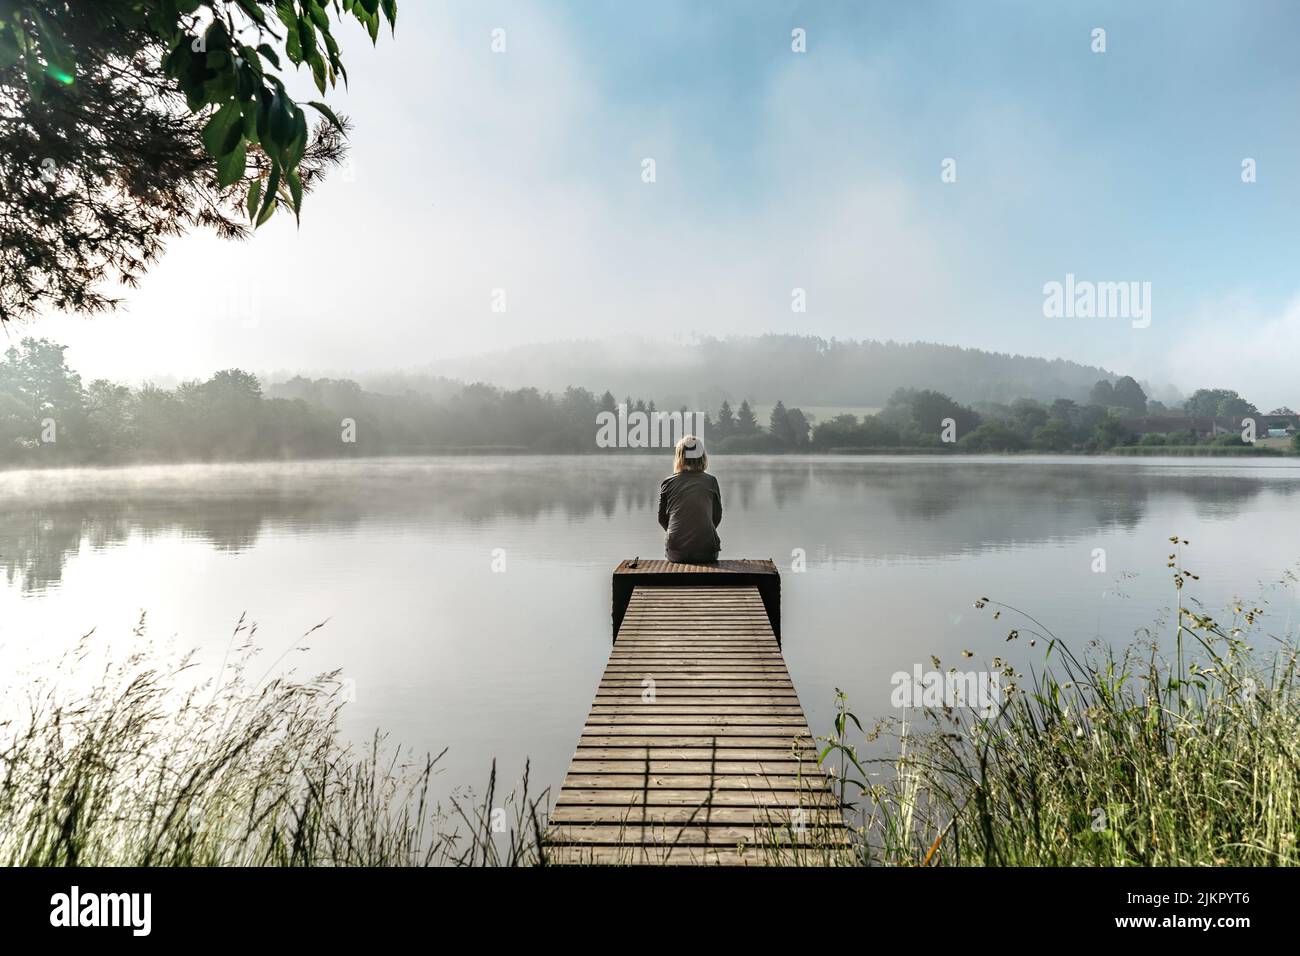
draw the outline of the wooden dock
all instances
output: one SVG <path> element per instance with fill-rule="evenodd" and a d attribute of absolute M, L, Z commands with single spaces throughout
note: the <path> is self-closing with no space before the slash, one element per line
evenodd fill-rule
<path fill-rule="evenodd" d="M 831 863 L 843 861 L 848 834 L 824 773 L 819 769 L 813 740 L 779 647 L 779 575 L 772 561 L 726 561 L 700 567 L 658 560 L 623 561 L 613 574 L 615 643 L 551 818 L 544 845 L 551 864 L 716 864 Z"/>

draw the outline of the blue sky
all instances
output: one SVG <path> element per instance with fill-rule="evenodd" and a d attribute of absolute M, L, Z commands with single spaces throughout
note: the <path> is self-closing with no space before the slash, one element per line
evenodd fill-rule
<path fill-rule="evenodd" d="M 71 343 L 71 361 L 95 375 L 199 375 L 230 364 L 265 370 L 406 367 L 525 342 L 583 337 L 663 338 L 773 331 L 859 338 L 922 339 L 1096 363 L 1186 391 L 1210 384 L 1237 388 L 1264 407 L 1300 401 L 1293 365 L 1300 354 L 1300 59 L 1294 55 L 1300 6 L 1283 3 L 761 3 L 502 3 L 403 2 L 396 35 L 371 51 L 359 31 L 346 31 L 352 87 L 331 99 L 357 122 L 352 168 L 310 197 L 301 230 L 278 220 L 244 246 L 195 235 L 178 242 L 121 314 L 89 321 L 51 316 L 31 329 Z M 1136 329 L 1125 319 L 1045 319 L 1042 286 L 1069 273 L 1086 280 L 1151 282 L 1151 327 Z M 955 158 L 957 182 L 941 183 L 940 163 Z M 806 30 L 807 53 L 791 52 L 792 29 Z M 505 289 L 508 312 L 491 312 L 492 289 Z M 1258 182 L 1241 182 L 1241 161 L 1256 160 Z M 790 310 L 794 287 L 806 289 L 807 312 Z M 1106 29 L 1106 53 L 1093 53 L 1091 31 Z M 643 158 L 656 160 L 656 182 L 641 182 Z M 491 52 L 494 28 L 505 29 L 506 52 Z"/>

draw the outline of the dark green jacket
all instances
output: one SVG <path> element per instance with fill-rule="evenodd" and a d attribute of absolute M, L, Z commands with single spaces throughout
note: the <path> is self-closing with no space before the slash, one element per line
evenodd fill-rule
<path fill-rule="evenodd" d="M 691 563 L 702 563 L 716 560 L 720 549 L 720 540 L 715 529 L 722 520 L 722 506 L 719 486 L 715 477 L 705 472 L 684 471 L 670 476 L 661 482 L 657 520 L 666 532 L 666 556 L 669 560 Z"/>

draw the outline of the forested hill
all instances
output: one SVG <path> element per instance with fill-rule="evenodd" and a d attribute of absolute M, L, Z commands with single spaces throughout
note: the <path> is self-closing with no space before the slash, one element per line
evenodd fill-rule
<path fill-rule="evenodd" d="M 557 391 L 578 382 L 595 391 L 659 395 L 666 406 L 716 407 L 721 400 L 746 397 L 760 404 L 782 400 L 803 406 L 882 406 L 898 387 L 941 390 L 961 402 L 1008 401 L 1020 398 L 1085 400 L 1098 379 L 1115 379 L 1117 373 L 1064 360 L 1012 355 L 931 343 L 826 340 L 811 336 L 767 335 L 675 342 L 625 341 L 583 341 L 540 344 L 435 363 L 428 370 L 448 377 L 512 387 L 532 386 Z"/>

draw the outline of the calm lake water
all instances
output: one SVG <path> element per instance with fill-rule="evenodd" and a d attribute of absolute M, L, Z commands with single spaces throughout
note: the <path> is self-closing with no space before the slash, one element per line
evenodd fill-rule
<path fill-rule="evenodd" d="M 306 674 L 340 667 L 356 690 L 345 710 L 347 732 L 361 741 L 377 727 L 418 750 L 450 748 L 440 787 L 481 784 L 494 755 L 511 781 L 529 755 L 541 785 L 559 784 L 610 647 L 610 571 L 621 557 L 662 555 L 655 496 L 667 461 L 644 456 L 393 459 L 335 463 L 163 467 L 0 474 L 0 670 L 12 684 L 25 680 L 86 632 L 124 652 L 143 609 L 152 639 L 198 650 L 204 666 L 218 668 L 240 614 L 255 622 L 269 662 L 320 621 L 308 651 L 292 651 L 285 661 Z M 1227 462 L 1187 459 L 746 457 L 714 460 L 727 510 L 720 530 L 725 557 L 773 557 L 782 568 L 784 653 L 815 734 L 829 731 L 835 687 L 844 687 L 862 717 L 889 714 L 890 675 L 937 656 L 947 665 L 1004 655 L 1022 665 L 1041 662 L 1043 649 L 1005 642 L 1012 615 L 995 622 L 971 603 L 983 595 L 1022 608 L 1076 646 L 1098 637 L 1118 644 L 1169 618 L 1174 591 L 1165 563 L 1173 533 L 1191 540 L 1183 564 L 1203 577 L 1189 591 L 1216 614 L 1236 597 L 1266 602 L 1265 632 L 1290 633 L 1298 620 L 1295 588 L 1281 579 L 1300 557 L 1300 467 L 1288 460 Z M 806 572 L 790 570 L 796 548 L 806 553 Z M 1095 571 L 1097 548 L 1105 551 L 1105 571 Z"/>

